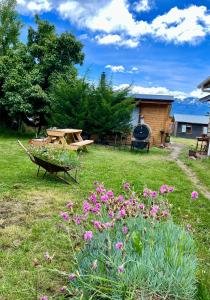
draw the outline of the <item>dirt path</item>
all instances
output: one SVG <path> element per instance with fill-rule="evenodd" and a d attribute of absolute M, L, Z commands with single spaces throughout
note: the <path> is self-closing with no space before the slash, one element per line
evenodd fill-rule
<path fill-rule="evenodd" d="M 194 172 L 185 164 L 179 159 L 179 157 L 181 150 L 186 146 L 183 144 L 173 143 L 172 146 L 172 151 L 170 157 L 171 160 L 176 161 L 176 162 L 181 169 L 188 177 L 195 186 L 197 190 L 201 192 L 209 201 L 210 199 L 210 193 L 208 190 L 198 178 Z"/>

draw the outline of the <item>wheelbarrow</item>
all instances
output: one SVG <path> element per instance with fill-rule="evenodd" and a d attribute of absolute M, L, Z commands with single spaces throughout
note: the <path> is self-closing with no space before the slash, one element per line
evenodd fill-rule
<path fill-rule="evenodd" d="M 43 178 L 45 177 L 47 173 L 49 173 L 55 177 L 61 180 L 67 184 L 71 184 L 70 183 L 66 178 L 66 176 L 72 180 L 77 183 L 79 183 L 77 180 L 77 167 L 75 170 L 74 175 L 69 174 L 71 173 L 69 172 L 75 169 L 69 166 L 61 166 L 44 160 L 31 154 L 29 150 L 18 140 L 19 145 L 21 146 L 29 157 L 32 162 L 38 166 L 37 176 L 39 176 L 40 170 L 40 168 L 43 168 L 45 171 Z M 59 176 L 58 173 L 62 173 L 61 172 L 65 175 L 63 176 Z"/>

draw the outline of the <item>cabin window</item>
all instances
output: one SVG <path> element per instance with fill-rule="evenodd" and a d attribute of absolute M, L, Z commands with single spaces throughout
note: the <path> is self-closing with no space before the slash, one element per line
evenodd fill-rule
<path fill-rule="evenodd" d="M 186 133 L 188 134 L 192 134 L 192 126 L 190 125 L 186 125 Z"/>
<path fill-rule="evenodd" d="M 208 133 L 208 128 L 209 127 L 205 126 L 203 128 L 203 134 L 207 135 Z"/>
<path fill-rule="evenodd" d="M 192 134 L 192 125 L 182 125 L 181 128 L 181 133 Z"/>
<path fill-rule="evenodd" d="M 186 125 L 182 125 L 181 130 L 182 133 L 186 133 Z"/>

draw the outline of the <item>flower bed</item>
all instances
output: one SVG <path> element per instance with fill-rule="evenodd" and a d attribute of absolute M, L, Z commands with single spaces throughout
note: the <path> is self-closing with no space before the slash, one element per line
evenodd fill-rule
<path fill-rule="evenodd" d="M 158 192 L 145 189 L 140 196 L 133 191 L 128 183 L 123 184 L 123 192 L 119 195 L 115 195 L 113 191 L 107 190 L 99 183 L 95 183 L 95 190 L 83 204 L 83 212 L 80 216 L 73 212 L 73 205 L 70 201 L 66 207 L 70 210 L 60 213 L 65 222 L 74 223 L 81 227 L 81 234 L 85 242 L 84 248 L 79 253 L 75 253 L 76 268 L 74 273 L 69 275 L 69 288 L 63 288 L 63 293 L 69 293 L 77 299 L 82 295 L 84 299 L 193 299 L 196 292 L 196 261 L 194 241 L 188 231 L 174 224 L 170 215 L 170 206 L 167 200 L 167 194 L 173 192 L 174 188 L 163 185 Z"/>
<path fill-rule="evenodd" d="M 39 158 L 47 162 L 60 166 L 75 168 L 80 166 L 79 158 L 77 153 L 74 151 L 59 149 L 52 148 L 46 147 L 37 147 L 31 146 L 29 149 L 30 153 L 34 156 Z"/>

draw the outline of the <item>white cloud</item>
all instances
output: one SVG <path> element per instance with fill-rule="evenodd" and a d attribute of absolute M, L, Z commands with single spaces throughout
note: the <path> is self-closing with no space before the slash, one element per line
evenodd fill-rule
<path fill-rule="evenodd" d="M 121 73 L 125 71 L 125 70 L 124 66 L 120 65 L 116 66 L 112 65 L 106 65 L 105 68 L 109 69 L 113 72 L 121 72 Z"/>
<path fill-rule="evenodd" d="M 112 44 L 118 46 L 124 46 L 128 48 L 134 48 L 138 46 L 139 42 L 139 41 L 135 39 L 129 38 L 124 37 L 117 34 L 109 34 L 107 35 L 97 35 L 95 38 L 98 44 L 105 45 Z"/>
<path fill-rule="evenodd" d="M 138 12 L 145 11 L 149 11 L 151 8 L 149 1 L 150 0 L 140 0 L 134 3 L 134 9 Z"/>
<path fill-rule="evenodd" d="M 170 95 L 181 100 L 183 100 L 188 97 L 200 98 L 206 96 L 207 94 L 208 93 L 204 93 L 200 90 L 194 90 L 188 93 L 182 91 L 170 90 L 168 88 L 159 86 L 160 87 L 147 87 L 135 85 L 134 85 L 132 86 L 131 87 L 131 92 L 135 94 L 143 94 L 162 95 Z M 129 84 L 122 84 L 114 87 L 117 90 L 126 88 L 130 86 Z"/>
<path fill-rule="evenodd" d="M 22 13 L 33 12 L 31 13 L 53 10 L 57 10 L 61 17 L 68 20 L 74 24 L 81 28 L 87 28 L 93 32 L 97 32 L 97 36 L 96 41 L 101 44 L 115 44 L 119 46 L 131 47 L 132 48 L 137 47 L 142 37 L 148 36 L 177 44 L 182 43 L 197 43 L 207 35 L 210 34 L 210 15 L 206 6 L 201 6 L 191 5 L 189 8 L 181 9 L 174 7 L 166 13 L 155 18 L 151 22 L 143 21 L 139 17 L 137 21 L 131 9 L 132 4 L 127 0 L 65 0 L 36 0 L 32 1 L 18 0 L 18 8 Z M 146 0 L 139 0 L 134 2 L 136 12 L 150 9 L 150 1 Z"/>
<path fill-rule="evenodd" d="M 39 13 L 49 11 L 52 9 L 52 5 L 51 1 L 47 0 L 37 0 L 31 1 L 21 0 L 17 0 L 17 5 L 19 10 L 22 12 L 27 13 L 25 12 Z"/>

